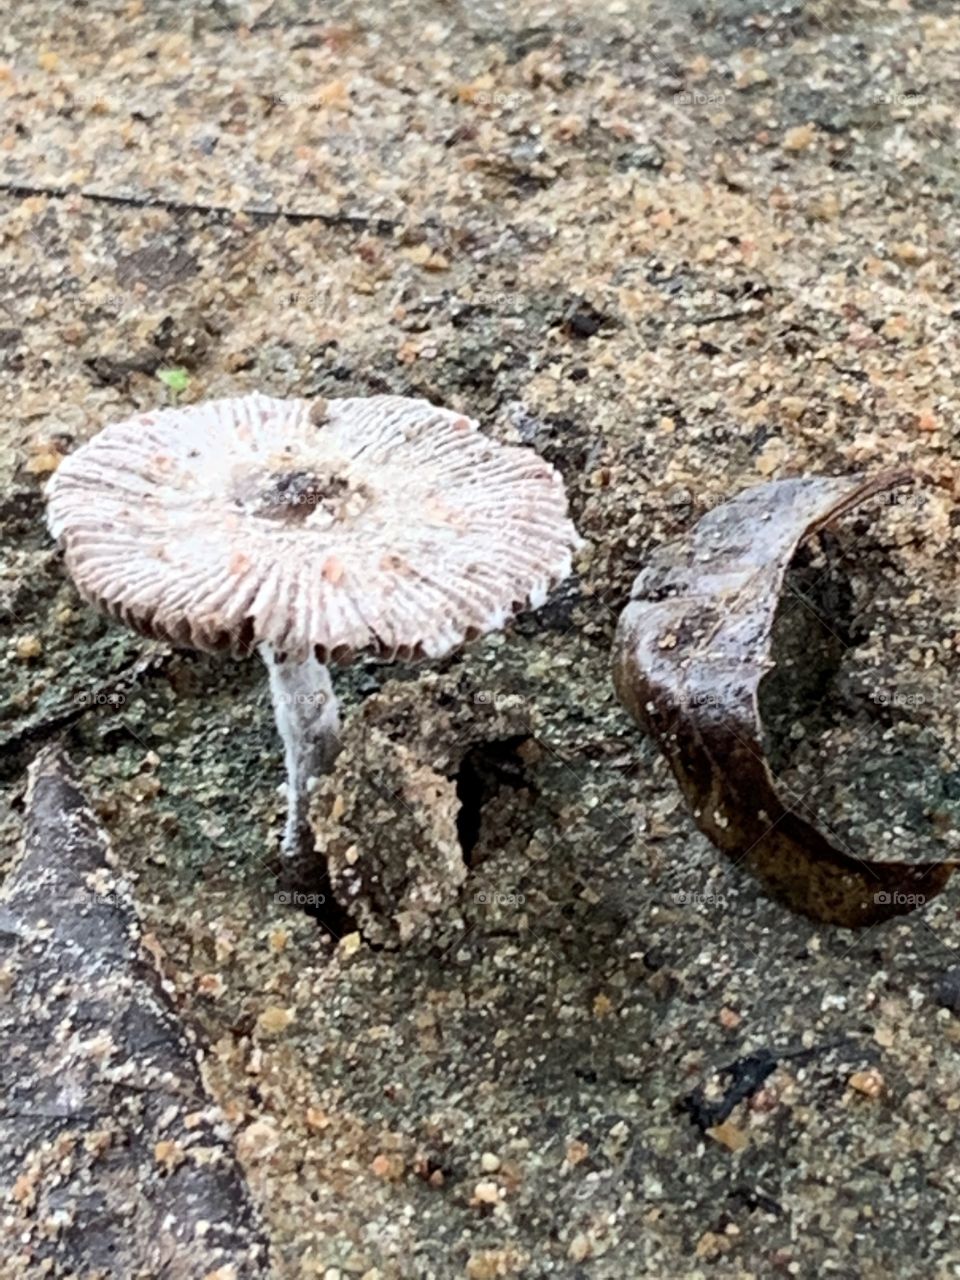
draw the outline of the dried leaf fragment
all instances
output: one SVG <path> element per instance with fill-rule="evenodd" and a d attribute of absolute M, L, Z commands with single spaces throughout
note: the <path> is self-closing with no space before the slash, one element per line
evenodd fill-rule
<path fill-rule="evenodd" d="M 614 678 L 619 697 L 637 721 L 652 734 L 667 757 L 700 829 L 721 849 L 752 872 L 772 895 L 817 920 L 849 927 L 868 924 L 907 912 L 942 891 L 955 866 L 951 861 L 919 863 L 877 862 L 842 848 L 780 797 L 765 751 L 758 701 L 759 683 L 771 667 L 773 622 L 787 569 L 801 541 L 872 496 L 910 480 L 903 472 L 874 476 L 788 478 L 754 487 L 707 513 L 685 537 L 660 549 L 635 581 L 631 600 L 620 618 L 614 654 Z M 676 635 L 677 644 L 665 648 L 663 635 Z"/>

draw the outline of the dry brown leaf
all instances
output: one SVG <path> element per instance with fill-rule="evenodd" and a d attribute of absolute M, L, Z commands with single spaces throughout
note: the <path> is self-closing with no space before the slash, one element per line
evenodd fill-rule
<path fill-rule="evenodd" d="M 815 919 L 852 928 L 907 912 L 942 891 L 956 864 L 949 861 L 912 864 L 874 861 L 840 849 L 812 822 L 783 803 L 765 753 L 758 701 L 759 683 L 772 666 L 772 626 L 786 571 L 801 541 L 870 497 L 911 479 L 903 472 L 874 477 L 800 477 L 754 486 L 705 515 L 685 538 L 661 548 L 635 581 L 631 599 L 620 620 L 614 654 L 614 677 L 620 700 L 663 749 L 701 830 L 722 850 L 751 871 L 774 896 Z M 664 647 L 664 634 L 678 637 L 676 645 Z"/>

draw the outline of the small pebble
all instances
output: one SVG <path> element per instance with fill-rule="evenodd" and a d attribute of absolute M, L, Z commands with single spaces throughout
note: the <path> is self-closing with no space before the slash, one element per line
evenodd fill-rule
<path fill-rule="evenodd" d="M 269 1006 L 259 1016 L 257 1020 L 258 1029 L 263 1033 L 270 1035 L 278 1034 L 287 1028 L 294 1020 L 295 1015 L 292 1010 L 276 1006 Z"/>
<path fill-rule="evenodd" d="M 571 1166 L 575 1166 L 582 1162 L 589 1155 L 589 1148 L 587 1144 L 579 1140 L 572 1140 L 567 1144 L 566 1151 L 566 1162 Z"/>
<path fill-rule="evenodd" d="M 878 1070 L 872 1068 L 867 1070 L 853 1073 L 848 1080 L 850 1087 L 869 1098 L 878 1098 L 883 1094 L 885 1087 L 884 1078 Z"/>
<path fill-rule="evenodd" d="M 812 125 L 806 124 L 787 130 L 784 136 L 783 143 L 784 149 L 793 152 L 798 152 L 806 150 L 811 146 L 816 136 L 816 130 Z"/>
<path fill-rule="evenodd" d="M 17 658 L 22 661 L 28 661 L 40 656 L 42 649 L 41 640 L 34 634 L 28 634 L 18 638 L 15 643 L 15 650 Z"/>
<path fill-rule="evenodd" d="M 473 1202 L 479 1204 L 487 1204 L 494 1205 L 499 1203 L 500 1195 L 500 1189 L 497 1183 L 491 1180 L 482 1180 L 476 1184 L 473 1194 Z"/>
<path fill-rule="evenodd" d="M 583 1233 L 577 1233 L 571 1241 L 568 1250 L 568 1255 L 573 1261 L 581 1262 L 590 1256 L 592 1249 L 591 1243 L 588 1237 Z"/>

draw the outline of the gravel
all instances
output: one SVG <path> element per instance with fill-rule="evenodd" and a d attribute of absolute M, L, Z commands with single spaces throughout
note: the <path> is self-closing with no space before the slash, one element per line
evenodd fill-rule
<path fill-rule="evenodd" d="M 41 0 L 10 15 L 0 42 L 0 257 L 6 313 L 0 320 L 0 689 L 0 776 L 11 807 L 0 820 L 0 872 L 16 837 L 25 766 L 39 742 L 62 732 L 140 904 L 180 1010 L 208 1044 L 205 1072 L 270 1235 L 276 1276 L 380 1280 L 529 1278 L 953 1276 L 958 1269 L 960 1028 L 942 982 L 960 952 L 954 889 L 903 918 L 856 933 L 814 925 L 770 902 L 695 830 L 663 761 L 613 699 L 608 649 L 617 615 L 647 554 L 728 494 L 769 477 L 911 466 L 928 478 L 918 509 L 886 511 L 835 535 L 850 567 L 857 641 L 842 658 L 839 697 L 795 708 L 812 750 L 791 767 L 814 772 L 820 802 L 858 817 L 871 795 L 844 772 L 896 733 L 894 758 L 924 777 L 955 771 L 958 444 L 954 424 L 958 248 L 954 84 L 960 69 L 960 20 L 947 4 L 611 4 L 373 5 L 111 3 L 84 10 Z M 255 667 L 167 653 L 136 667 L 144 647 L 78 602 L 42 526 L 42 485 L 61 457 L 105 422 L 153 405 L 256 390 L 279 395 L 421 394 L 480 418 L 496 440 L 529 443 L 562 470 L 586 544 L 572 580 L 542 611 L 432 671 L 358 666 L 343 679 L 345 715 L 398 700 L 407 747 L 429 736 L 439 686 L 480 716 L 508 717 L 508 735 L 436 744 L 468 811 L 468 873 L 454 905 L 401 947 L 365 935 L 362 923 L 283 902 L 274 878 L 282 770 Z M 929 694 L 914 705 L 872 702 L 876 687 Z M 871 726 L 833 774 L 814 763 Z"/>

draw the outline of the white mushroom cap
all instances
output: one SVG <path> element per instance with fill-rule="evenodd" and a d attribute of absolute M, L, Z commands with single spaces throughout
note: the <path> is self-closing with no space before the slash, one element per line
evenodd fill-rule
<path fill-rule="evenodd" d="M 202 650 L 246 652 L 262 641 L 299 661 L 312 651 L 321 662 L 340 661 L 362 651 L 389 658 L 436 657 L 503 624 L 513 612 L 543 603 L 551 586 L 569 574 L 578 536 L 569 518 L 561 477 L 529 449 L 499 445 L 479 432 L 476 421 L 419 400 L 393 396 L 329 400 L 323 421 L 304 399 L 283 400 L 257 395 L 147 413 L 107 427 L 61 463 L 47 490 L 49 529 L 64 547 L 67 568 L 84 597 L 143 633 Z"/>

